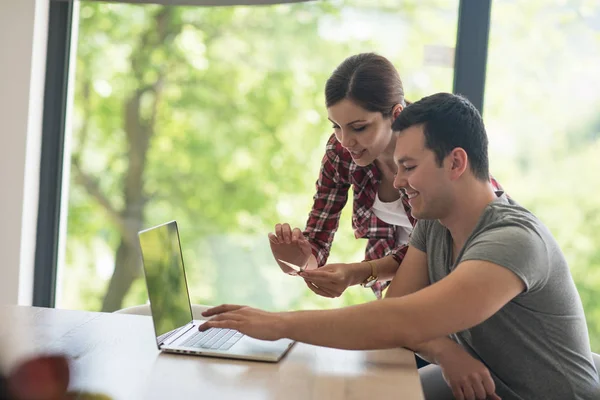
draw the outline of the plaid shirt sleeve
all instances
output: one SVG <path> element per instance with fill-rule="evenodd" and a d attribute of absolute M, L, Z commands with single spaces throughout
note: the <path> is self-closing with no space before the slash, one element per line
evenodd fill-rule
<path fill-rule="evenodd" d="M 378 248 L 374 243 L 372 246 L 368 246 L 367 251 L 367 259 L 372 259 L 381 258 L 387 255 L 391 255 L 400 266 L 408 249 L 408 244 L 402 244 L 394 247 L 386 254 L 369 254 L 370 251 L 374 251 Z M 380 281 L 371 287 L 378 300 L 382 298 L 383 290 L 388 287 L 391 281 Z M 412 226 L 414 227 L 417 221 L 416 219 L 412 217 L 411 210 L 408 200 L 405 196 L 401 196 L 402 204 Z M 384 241 L 379 241 L 378 243 L 386 242 Z M 395 229 L 394 231 L 394 238 L 395 236 Z"/>
<path fill-rule="evenodd" d="M 319 177 L 316 183 L 316 193 L 313 198 L 314 202 L 310 212 L 304 233 L 312 247 L 313 254 L 317 261 L 318 266 L 323 266 L 326 262 L 329 255 L 334 236 L 339 224 L 339 218 L 348 198 L 348 191 L 350 187 L 348 163 L 340 158 L 341 147 L 333 134 L 326 144 L 326 151 L 322 161 Z"/>
<path fill-rule="evenodd" d="M 401 264 L 405 256 L 408 249 L 408 245 L 407 244 L 403 244 L 403 245 L 398 246 L 393 249 L 390 254 L 399 264 Z"/>
<path fill-rule="evenodd" d="M 402 244 L 396 247 L 389 253 L 399 264 L 401 264 L 405 256 L 408 249 L 408 244 Z M 417 221 L 412 215 L 410 205 L 407 198 L 404 196 L 401 197 L 403 207 L 409 220 L 409 221 L 414 229 L 415 224 L 416 226 Z"/>

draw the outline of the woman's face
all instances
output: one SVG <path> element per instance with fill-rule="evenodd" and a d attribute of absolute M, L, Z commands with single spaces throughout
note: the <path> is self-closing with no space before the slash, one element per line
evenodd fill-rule
<path fill-rule="evenodd" d="M 336 138 L 344 148 L 348 150 L 356 164 L 360 166 L 365 166 L 372 163 L 387 150 L 392 154 L 394 149 L 393 137 L 391 125 L 393 121 L 391 117 L 386 118 L 379 112 L 371 112 L 359 106 L 349 99 L 345 99 L 326 109 L 328 112 L 328 119 L 332 122 Z"/>

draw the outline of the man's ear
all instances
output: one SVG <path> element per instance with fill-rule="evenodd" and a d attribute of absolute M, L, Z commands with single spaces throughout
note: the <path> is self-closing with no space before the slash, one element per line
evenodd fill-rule
<path fill-rule="evenodd" d="M 464 149 L 457 147 L 451 151 L 451 152 L 447 157 L 448 165 L 448 169 L 450 173 L 450 178 L 453 180 L 460 178 L 464 174 L 468 167 L 468 156 Z"/>
<path fill-rule="evenodd" d="M 403 109 L 403 106 L 400 104 L 396 104 L 393 109 L 392 112 L 392 120 L 394 120 L 398 117 L 400 113 Z"/>

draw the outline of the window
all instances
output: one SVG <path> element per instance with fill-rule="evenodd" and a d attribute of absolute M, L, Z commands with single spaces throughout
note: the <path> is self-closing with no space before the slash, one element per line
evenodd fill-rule
<path fill-rule="evenodd" d="M 176 218 L 179 224 L 192 302 L 208 304 L 227 302 L 249 304 L 269 309 L 329 307 L 361 302 L 374 297 L 367 289 L 351 288 L 340 300 L 321 299 L 305 288 L 302 280 L 282 274 L 272 259 L 266 235 L 277 222 L 286 221 L 295 226 L 305 227 L 324 146 L 331 132 L 324 105 L 323 88 L 328 75 L 347 55 L 374 50 L 393 61 L 403 77 L 407 99 L 416 99 L 433 92 L 452 90 L 453 52 L 456 33 L 458 1 L 317 1 L 313 2 L 270 6 L 197 8 L 84 2 L 79 5 L 74 97 L 72 125 L 69 130 L 70 169 L 65 176 L 64 193 L 69 196 L 66 236 L 61 239 L 57 307 L 110 311 L 147 301 L 137 244 L 136 231 Z M 349 221 L 351 204 L 347 204 L 329 262 L 361 261 L 366 241 L 354 240 Z"/>
<path fill-rule="evenodd" d="M 565 253 L 584 305 L 593 351 L 600 352 L 600 226 L 600 181 L 597 176 L 600 166 L 600 90 L 600 76 L 597 69 L 600 64 L 600 3 L 588 1 L 519 1 L 495 0 L 492 12 L 484 114 L 490 139 L 491 169 L 516 200 L 534 212 L 549 227 Z"/>

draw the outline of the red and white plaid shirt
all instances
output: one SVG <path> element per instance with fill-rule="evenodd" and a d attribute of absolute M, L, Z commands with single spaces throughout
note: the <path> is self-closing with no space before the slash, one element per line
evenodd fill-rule
<path fill-rule="evenodd" d="M 367 238 L 367 243 L 365 253 L 365 260 L 374 260 L 390 255 L 400 264 L 405 256 L 408 246 L 404 244 L 396 246 L 396 226 L 388 224 L 377 218 L 372 209 L 382 175 L 374 163 L 364 167 L 358 166 L 353 160 L 349 152 L 341 146 L 333 133 L 327 143 L 316 188 L 317 192 L 314 196 L 314 203 L 309 215 L 304 233 L 311 245 L 319 267 L 326 264 L 342 210 L 347 202 L 349 187 L 353 187 L 353 202 L 352 225 L 356 238 Z M 410 206 L 406 197 L 402 195 L 402 203 L 409 220 L 414 227 L 417 221 L 412 216 Z M 390 283 L 379 282 L 372 287 L 377 297 L 381 297 L 381 291 Z M 491 177 L 490 179 L 495 189 L 501 190 L 500 185 Z"/>

